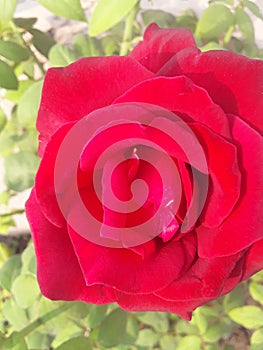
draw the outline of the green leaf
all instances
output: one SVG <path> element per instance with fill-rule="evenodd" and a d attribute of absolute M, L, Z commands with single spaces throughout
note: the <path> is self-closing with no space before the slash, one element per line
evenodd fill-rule
<path fill-rule="evenodd" d="M 202 52 L 205 52 L 213 50 L 222 50 L 222 48 L 218 43 L 211 41 L 213 42 L 210 42 L 200 48 Z"/>
<path fill-rule="evenodd" d="M 244 1 L 244 6 L 248 9 L 257 17 L 262 20 L 263 20 L 263 16 L 259 7 L 256 3 L 253 2 L 248 0 L 244 0 L 243 3 Z"/>
<path fill-rule="evenodd" d="M 59 44 L 56 44 L 50 49 L 49 54 L 48 56 L 52 66 L 55 67 L 61 67 L 66 66 L 72 63 L 77 60 L 77 57 L 72 50 L 70 50 L 67 46 Z"/>
<path fill-rule="evenodd" d="M 87 22 L 86 21 L 86 17 L 84 12 L 82 8 L 80 0 L 61 0 L 57 1 L 51 0 L 38 0 L 39 3 L 50 11 L 57 15 L 57 16 L 64 17 L 68 19 Z"/>
<path fill-rule="evenodd" d="M 81 350 L 93 350 L 92 344 L 88 338 L 83 336 L 81 336 L 79 337 L 73 338 L 64 343 L 57 348 L 55 349 L 58 350 L 70 350 L 74 349 Z"/>
<path fill-rule="evenodd" d="M 0 214 L 0 231 L 2 234 L 6 234 L 8 231 L 10 227 L 14 227 L 16 226 L 14 221 L 11 215 L 1 216 Z"/>
<path fill-rule="evenodd" d="M 262 350 L 263 348 L 263 329 L 258 329 L 260 330 L 257 330 L 251 335 L 250 342 L 251 345 L 250 350 Z"/>
<path fill-rule="evenodd" d="M 134 344 L 138 336 L 139 330 L 138 322 L 135 318 L 135 317 L 129 315 L 128 317 L 126 331 L 125 335 L 122 341 L 126 344 Z"/>
<path fill-rule="evenodd" d="M 249 291 L 251 296 L 254 300 L 259 302 L 259 303 L 263 305 L 263 285 L 255 282 L 251 282 L 249 285 Z"/>
<path fill-rule="evenodd" d="M 117 55 L 119 50 L 119 42 L 117 38 L 113 35 L 107 35 L 100 39 L 100 43 L 102 47 L 103 54 L 106 56 Z"/>
<path fill-rule="evenodd" d="M 103 320 L 100 326 L 98 336 L 98 340 L 102 346 L 108 347 L 112 347 L 117 345 L 122 342 L 125 333 L 127 321 L 127 313 L 120 309 L 115 309 Z"/>
<path fill-rule="evenodd" d="M 28 321 L 25 310 L 21 309 L 13 299 L 8 299 L 10 300 L 6 300 L 3 306 L 2 312 L 7 321 L 13 326 L 16 331 L 20 331 L 23 327 L 24 328 Z"/>
<path fill-rule="evenodd" d="M 241 306 L 244 305 L 244 291 L 242 285 L 237 286 L 232 292 L 228 294 L 224 297 L 223 302 L 224 311 L 227 313 L 229 313 L 229 311 L 233 309 Z"/>
<path fill-rule="evenodd" d="M 160 339 L 159 343 L 162 350 L 175 350 L 177 346 L 178 343 L 177 338 L 179 337 L 176 337 L 170 334 L 164 334 Z"/>
<path fill-rule="evenodd" d="M 4 266 L 3 265 L 7 260 L 10 257 L 11 253 L 10 248 L 4 243 L 0 243 L 0 266 Z M 0 228 L 1 230 L 1 226 Z"/>
<path fill-rule="evenodd" d="M 96 36 L 101 33 L 109 29 L 119 22 L 123 17 L 125 17 L 138 1 L 139 0 L 127 0 L 123 1 L 115 0 L 98 0 L 97 4 L 92 15 L 90 20 L 90 24 L 89 28 L 91 36 Z"/>
<path fill-rule="evenodd" d="M 22 260 L 22 269 L 21 273 L 24 274 L 28 273 L 28 272 L 33 274 L 36 275 L 36 261 L 34 248 L 32 243 L 29 243 L 25 250 L 23 252 L 21 256 Z"/>
<path fill-rule="evenodd" d="M 35 331 L 33 332 L 27 336 L 27 342 L 29 349 L 45 350 L 51 348 L 51 344 L 52 338 L 50 335 L 41 333 L 37 331 Z"/>
<path fill-rule="evenodd" d="M 26 309 L 27 308 L 33 304 L 40 294 L 40 292 L 37 281 L 36 280 L 31 274 L 22 274 L 16 278 L 12 286 L 12 291 L 14 295 L 16 301 L 19 307 Z"/>
<path fill-rule="evenodd" d="M 185 334 L 189 334 L 194 335 L 199 334 L 199 331 L 197 327 L 193 324 L 184 320 L 180 319 L 175 325 L 175 331 L 176 333 L 184 335 Z"/>
<path fill-rule="evenodd" d="M 30 152 L 23 151 L 8 155 L 5 159 L 5 177 L 4 179 L 6 184 L 9 189 L 19 192 L 31 187 L 33 184 L 36 171 L 39 164 L 39 158 L 34 154 Z"/>
<path fill-rule="evenodd" d="M 12 19 L 17 5 L 17 0 L 0 0 L 0 10 L 1 8 L 0 15 L 0 22 L 7 23 Z"/>
<path fill-rule="evenodd" d="M 29 29 L 31 30 L 27 30 L 33 35 L 32 42 L 33 44 L 39 52 L 43 55 L 48 58 L 48 54 L 52 46 L 56 44 L 56 42 L 48 35 L 41 31 L 37 29 Z"/>
<path fill-rule="evenodd" d="M 214 4 L 206 9 L 203 13 L 197 24 L 196 30 L 195 34 L 197 38 L 210 41 L 210 40 L 217 39 L 224 33 L 226 32 L 229 27 L 233 24 L 234 20 L 234 16 L 228 8 L 222 4 Z"/>
<path fill-rule="evenodd" d="M 8 191 L 4 191 L 0 192 L 0 205 L 2 204 L 7 205 L 9 200 L 12 196 Z"/>
<path fill-rule="evenodd" d="M 141 14 L 144 25 L 147 26 L 151 23 L 154 22 L 160 26 L 161 27 L 174 27 L 176 23 L 176 19 L 175 16 L 168 12 L 167 12 L 160 10 L 146 10 L 141 13 Z"/>
<path fill-rule="evenodd" d="M 11 335 L 8 339 L 4 344 L 5 348 L 3 349 L 8 350 L 28 350 L 28 349 L 27 345 L 24 339 L 19 333 L 15 332 L 11 334 Z"/>
<path fill-rule="evenodd" d="M 236 23 L 238 26 L 243 38 L 244 42 L 251 45 L 252 44 L 254 43 L 255 38 L 253 22 L 252 21 L 248 15 L 243 9 L 238 7 L 236 10 L 235 15 L 235 19 Z"/>
<path fill-rule="evenodd" d="M 0 87 L 7 89 L 16 90 L 18 87 L 18 81 L 14 72 L 12 68 L 5 62 L 0 60 Z"/>
<path fill-rule="evenodd" d="M 87 317 L 87 322 L 90 328 L 93 328 L 97 326 L 101 323 L 104 318 L 107 311 L 107 305 L 91 305 L 91 307 L 89 313 Z"/>
<path fill-rule="evenodd" d="M 263 310 L 256 306 L 251 305 L 247 305 L 242 307 L 233 309 L 229 313 L 230 318 L 237 323 L 240 324 L 246 328 L 250 329 L 257 328 L 263 326 Z"/>
<path fill-rule="evenodd" d="M 10 41 L 4 41 L 0 40 L 0 55 L 4 57 L 9 60 L 13 61 L 17 63 L 22 61 L 26 61 L 29 57 L 29 53 L 27 49 L 20 45 L 14 42 Z"/>
<path fill-rule="evenodd" d="M 30 87 L 25 91 L 21 97 L 17 107 L 17 118 L 19 123 L 24 127 L 31 127 L 35 128 L 36 119 L 40 103 L 43 81 L 41 80 L 30 85 Z"/>
<path fill-rule="evenodd" d="M 169 325 L 168 316 L 166 313 L 156 312 L 149 312 L 145 313 L 141 313 L 143 314 L 137 313 L 137 317 L 141 322 L 150 326 L 154 328 L 156 331 L 166 333 L 169 329 Z"/>
<path fill-rule="evenodd" d="M 231 332 L 231 320 L 227 317 L 223 317 L 218 320 L 218 322 L 213 324 L 207 328 L 206 332 L 202 336 L 205 341 L 211 343 L 216 343 L 221 338 L 228 338 Z"/>
<path fill-rule="evenodd" d="M 6 261 L 0 270 L 0 285 L 4 288 L 9 291 L 11 291 L 11 289 L 13 282 L 19 274 L 21 269 L 22 264 L 20 255 L 13 255 Z"/>
<path fill-rule="evenodd" d="M 191 8 L 180 13 L 180 15 L 176 17 L 176 27 L 183 27 L 188 28 L 193 32 L 195 31 L 198 20 L 198 19 L 195 13 Z"/>
<path fill-rule="evenodd" d="M 14 18 L 14 22 L 16 26 L 20 27 L 27 30 L 33 27 L 33 25 L 37 22 L 37 18 L 33 17 L 35 18 Z"/>
<path fill-rule="evenodd" d="M 4 112 L 0 106 L 0 132 L 3 130 L 6 124 L 7 120 L 6 116 Z"/>
<path fill-rule="evenodd" d="M 18 89 L 14 91 L 8 90 L 10 91 L 6 91 L 5 98 L 15 103 L 17 103 L 20 101 L 21 97 L 26 90 L 32 85 L 33 81 L 31 80 L 21 80 L 23 81 L 19 81 Z"/>
<path fill-rule="evenodd" d="M 199 308 L 194 312 L 193 316 L 193 320 L 192 322 L 198 327 L 200 334 L 204 334 L 206 332 L 208 325 L 208 323 L 206 317 L 202 314 L 202 310 Z"/>
<path fill-rule="evenodd" d="M 158 335 L 151 329 L 142 329 L 139 333 L 136 343 L 136 345 L 142 346 L 145 347 L 153 347 L 158 341 Z"/>
<path fill-rule="evenodd" d="M 73 45 L 75 50 L 76 50 L 80 57 L 98 56 L 102 55 L 102 49 L 100 40 L 96 38 L 92 38 L 87 35 L 83 34 L 77 34 L 73 39 Z"/>
<path fill-rule="evenodd" d="M 259 282 L 259 283 L 263 282 L 263 270 L 260 271 L 251 277 L 251 280 L 255 282 Z"/>
<path fill-rule="evenodd" d="M 74 323 L 66 321 L 68 322 L 66 324 L 60 331 L 56 332 L 56 334 L 55 338 L 52 342 L 52 348 L 56 348 L 68 341 L 69 339 L 78 337 L 83 335 L 83 329 L 81 329 L 76 325 Z M 76 349 L 78 349 L 77 346 Z"/>
<path fill-rule="evenodd" d="M 201 350 L 201 340 L 198 336 L 190 335 L 182 338 L 179 342 L 176 348 L 176 350 L 190 350 L 188 349 L 195 350 Z"/>

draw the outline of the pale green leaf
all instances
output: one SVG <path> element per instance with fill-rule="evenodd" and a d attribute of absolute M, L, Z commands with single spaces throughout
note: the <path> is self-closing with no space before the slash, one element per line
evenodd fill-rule
<path fill-rule="evenodd" d="M 15 330 L 19 331 L 23 328 L 24 328 L 28 321 L 27 317 L 26 312 L 23 308 L 22 310 L 13 299 L 8 299 L 10 300 L 6 300 L 3 306 L 2 312 L 7 321 L 13 326 Z"/>
<path fill-rule="evenodd" d="M 78 57 L 74 54 L 75 53 L 66 46 L 60 44 L 56 44 L 50 49 L 48 57 L 49 57 L 50 62 L 53 67 L 61 67 L 66 66 L 72 63 L 77 60 Z"/>
<path fill-rule="evenodd" d="M 93 350 L 92 344 L 88 338 L 83 336 L 81 336 L 79 337 L 73 338 L 62 344 L 55 350 L 72 350 L 74 349 L 79 350 Z"/>
<path fill-rule="evenodd" d="M 34 179 L 39 162 L 39 158 L 34 154 L 30 152 L 22 151 L 21 152 L 10 154 L 5 158 L 5 182 L 8 188 L 15 191 L 22 191 L 32 186 L 34 182 Z"/>
<path fill-rule="evenodd" d="M 179 342 L 176 348 L 176 350 L 190 350 L 188 349 L 195 350 L 201 350 L 201 340 L 198 336 L 190 335 L 182 338 Z"/>
<path fill-rule="evenodd" d="M 6 124 L 7 120 L 6 116 L 4 112 L 0 106 L 0 132 L 3 130 Z"/>
<path fill-rule="evenodd" d="M 12 19 L 17 5 L 17 0 L 0 0 L 0 22 L 7 23 Z"/>
<path fill-rule="evenodd" d="M 16 63 L 27 60 L 29 58 L 29 54 L 28 50 L 24 47 L 14 42 L 10 41 L 4 41 L 0 40 L 0 55 L 4 57 L 9 60 L 16 62 Z"/>
<path fill-rule="evenodd" d="M 164 334 L 160 339 L 159 343 L 162 350 L 175 350 L 178 343 L 178 335 L 176 338 L 174 335 L 168 334 Z"/>
<path fill-rule="evenodd" d="M 31 274 L 21 274 L 21 275 L 17 277 L 13 283 L 12 287 L 12 291 L 19 307 L 23 308 L 27 308 L 33 304 L 40 294 L 40 292 L 37 281 L 36 280 Z"/>
<path fill-rule="evenodd" d="M 117 345 L 122 342 L 123 336 L 124 338 L 127 322 L 127 313 L 124 311 L 120 309 L 115 309 L 103 320 L 100 326 L 98 336 L 98 340 L 101 344 L 102 345 L 106 347 L 112 347 Z"/>
<path fill-rule="evenodd" d="M 259 329 L 259 330 L 254 331 L 252 335 L 251 334 L 250 342 L 251 346 L 250 350 L 262 350 L 263 348 L 263 329 Z"/>
<path fill-rule="evenodd" d="M 142 329 L 139 333 L 136 343 L 137 345 L 145 347 L 153 347 L 158 341 L 158 335 L 151 329 Z"/>
<path fill-rule="evenodd" d="M 12 68 L 5 62 L 0 60 L 0 87 L 7 89 L 16 90 L 18 87 L 18 81 L 14 72 Z"/>
<path fill-rule="evenodd" d="M 4 345 L 4 349 L 7 350 L 28 350 L 27 344 L 26 343 L 24 339 L 19 333 L 15 332 L 11 334 L 11 335 L 5 343 Z"/>
<path fill-rule="evenodd" d="M 6 290 L 11 291 L 12 284 L 13 282 L 19 274 L 21 269 L 21 259 L 20 255 L 13 255 L 5 262 L 0 270 L 0 285 L 6 289 Z"/>
<path fill-rule="evenodd" d="M 235 15 L 235 19 L 236 23 L 238 26 L 243 38 L 244 42 L 251 45 L 252 44 L 254 43 L 255 37 L 253 22 L 252 21 L 246 12 L 242 9 L 238 7 L 236 10 Z"/>
<path fill-rule="evenodd" d="M 123 17 L 125 17 L 138 1 L 139 0 L 127 0 L 123 1 L 115 0 L 98 0 L 97 4 L 91 17 L 90 22 L 90 26 L 89 28 L 91 36 L 96 36 L 101 33 L 109 29 L 119 22 Z"/>
<path fill-rule="evenodd" d="M 230 318 L 237 323 L 240 324 L 246 328 L 251 329 L 261 327 L 263 326 L 263 310 L 256 306 L 251 305 L 247 305 L 242 307 L 233 309 L 229 313 Z"/>
<path fill-rule="evenodd" d="M 263 16 L 259 7 L 256 3 L 249 0 L 244 0 L 244 6 L 250 10 L 255 16 L 262 20 L 263 20 Z"/>
<path fill-rule="evenodd" d="M 255 282 L 251 282 L 249 285 L 249 289 L 250 295 L 251 295 L 253 299 L 257 301 L 263 305 L 263 285 Z"/>
<path fill-rule="evenodd" d="M 222 4 L 214 4 L 206 9 L 203 13 L 197 24 L 196 30 L 195 34 L 197 38 L 206 40 L 210 40 L 217 39 L 228 30 L 229 27 L 233 24 L 234 20 L 234 16 L 228 8 Z"/>
<path fill-rule="evenodd" d="M 41 94 L 43 83 L 42 79 L 41 80 L 34 83 L 25 91 L 21 97 L 17 107 L 17 116 L 19 123 L 23 126 L 29 126 L 35 128 L 36 119 L 40 103 Z"/>
<path fill-rule="evenodd" d="M 61 0 L 57 1 L 51 0 L 37 0 L 40 4 L 58 16 L 64 17 L 69 19 L 86 22 L 86 17 L 82 7 L 81 4 L 80 0 Z"/>

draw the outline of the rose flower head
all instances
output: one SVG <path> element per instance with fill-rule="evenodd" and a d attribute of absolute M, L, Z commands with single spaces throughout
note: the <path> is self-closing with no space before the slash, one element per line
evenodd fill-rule
<path fill-rule="evenodd" d="M 188 320 L 195 308 L 232 290 L 237 284 L 263 268 L 263 62 L 226 51 L 201 52 L 197 47 L 191 32 L 185 29 L 162 29 L 152 23 L 145 32 L 143 41 L 136 46 L 128 57 L 94 57 L 84 58 L 64 68 L 50 68 L 46 75 L 37 122 L 39 137 L 39 155 L 42 159 L 35 180 L 35 185 L 25 208 L 31 228 L 37 259 L 38 280 L 43 295 L 54 300 L 77 300 L 98 304 L 117 302 L 121 308 L 132 311 L 163 311 L 175 313 Z"/>

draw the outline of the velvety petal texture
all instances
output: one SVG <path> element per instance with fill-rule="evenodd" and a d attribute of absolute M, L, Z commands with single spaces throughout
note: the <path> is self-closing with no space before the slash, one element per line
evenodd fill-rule
<path fill-rule="evenodd" d="M 263 268 L 263 66 L 263 62 L 225 51 L 200 52 L 190 31 L 183 29 L 162 29 L 152 23 L 145 32 L 143 41 L 137 45 L 128 57 L 100 57 L 84 58 L 64 68 L 51 68 L 46 75 L 37 122 L 39 137 L 39 154 L 42 159 L 35 180 L 35 184 L 26 205 L 26 212 L 31 228 L 37 259 L 37 274 L 41 291 L 46 297 L 56 300 L 78 300 L 98 304 L 117 302 L 123 309 L 131 311 L 158 311 L 173 312 L 188 320 L 195 308 L 229 292 L 239 283 Z"/>

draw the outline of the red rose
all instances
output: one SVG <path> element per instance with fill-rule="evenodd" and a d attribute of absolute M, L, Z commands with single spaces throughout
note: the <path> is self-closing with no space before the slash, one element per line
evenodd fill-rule
<path fill-rule="evenodd" d="M 174 312 L 189 320 L 195 308 L 230 291 L 241 281 L 263 268 L 263 88 L 263 62 L 225 51 L 199 52 L 190 31 L 182 29 L 161 29 L 153 23 L 147 29 L 143 40 L 128 57 L 95 57 L 82 59 L 65 68 L 50 69 L 46 76 L 37 124 L 40 135 L 39 153 L 42 158 L 32 193 L 26 207 L 36 249 L 39 284 L 44 295 L 51 299 L 78 300 L 99 304 L 117 302 L 123 309 L 138 311 L 156 310 Z"/>

